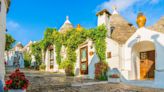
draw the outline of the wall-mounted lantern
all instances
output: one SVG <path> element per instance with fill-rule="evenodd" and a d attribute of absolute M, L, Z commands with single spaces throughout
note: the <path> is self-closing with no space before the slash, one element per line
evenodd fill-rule
<path fill-rule="evenodd" d="M 90 51 L 89 54 L 91 56 L 95 53 L 92 51 Z"/>

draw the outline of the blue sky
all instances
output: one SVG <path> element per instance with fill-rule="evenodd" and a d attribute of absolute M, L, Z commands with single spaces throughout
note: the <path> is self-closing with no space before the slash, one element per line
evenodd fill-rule
<path fill-rule="evenodd" d="M 159 20 L 161 16 L 164 16 L 164 0 L 11 0 L 11 5 L 10 10 L 7 16 L 7 25 L 8 33 L 9 33 L 18 41 L 16 42 L 21 42 L 25 45 L 26 44 L 31 40 L 33 41 L 37 41 L 43 38 L 43 34 L 45 30 L 47 27 L 51 27 L 59 29 L 62 24 L 64 23 L 66 16 L 69 16 L 70 18 L 71 23 L 75 26 L 80 23 L 83 27 L 88 28 L 96 27 L 97 21 L 96 12 L 100 10 L 105 8 L 112 12 L 112 6 L 116 6 L 120 14 L 121 15 L 131 23 L 135 25 L 137 25 L 135 23 L 136 17 L 138 12 L 141 11 L 147 16 L 147 26 L 153 25 L 155 22 Z"/>

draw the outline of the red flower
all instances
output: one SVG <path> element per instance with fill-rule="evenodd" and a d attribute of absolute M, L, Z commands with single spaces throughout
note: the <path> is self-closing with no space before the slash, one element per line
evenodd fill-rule
<path fill-rule="evenodd" d="M 6 87 L 3 88 L 7 90 L 10 88 L 11 89 L 27 89 L 28 85 L 29 85 L 29 81 L 25 78 L 25 76 L 23 72 L 19 72 L 21 71 L 18 69 L 17 68 L 13 74 L 12 72 L 10 76 L 9 77 L 10 79 L 6 81 Z"/>
<path fill-rule="evenodd" d="M 5 87 L 4 88 L 5 91 L 9 90 L 9 88 Z"/>
<path fill-rule="evenodd" d="M 8 85 L 12 84 L 12 80 L 7 80 L 6 83 L 6 85 Z"/>
<path fill-rule="evenodd" d="M 16 73 L 21 71 L 19 69 L 18 67 L 15 71 Z"/>
<path fill-rule="evenodd" d="M 27 89 L 27 85 L 25 84 L 22 88 L 23 90 Z"/>

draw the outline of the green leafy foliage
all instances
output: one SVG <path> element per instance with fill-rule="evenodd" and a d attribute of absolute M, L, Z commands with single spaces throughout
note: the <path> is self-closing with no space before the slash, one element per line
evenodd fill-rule
<path fill-rule="evenodd" d="M 41 42 L 40 45 L 42 49 L 46 50 L 47 47 L 51 45 L 55 45 L 56 57 L 57 62 L 60 67 L 61 68 L 65 68 L 66 71 L 69 68 L 70 71 L 67 71 L 73 75 L 74 65 L 76 61 L 76 52 L 75 52 L 79 45 L 86 41 L 87 39 L 91 39 L 94 43 L 96 50 L 96 52 L 100 59 L 100 61 L 105 61 L 105 57 L 106 45 L 105 39 L 106 37 L 107 31 L 104 25 L 103 25 L 96 28 L 90 29 L 88 30 L 83 28 L 79 31 L 80 30 L 74 29 L 70 30 L 65 33 L 61 33 L 56 30 L 57 29 L 47 28 L 47 29 L 44 34 L 44 38 Z M 66 60 L 61 63 L 61 56 L 60 54 L 62 46 L 65 46 L 67 51 L 67 56 Z"/>
<path fill-rule="evenodd" d="M 95 64 L 95 79 L 102 80 L 107 80 L 107 77 L 106 73 L 108 69 L 108 64 L 105 62 L 99 62 Z"/>
<path fill-rule="evenodd" d="M 5 50 L 8 50 L 6 51 L 10 50 L 15 42 L 15 40 L 10 34 L 6 34 L 6 43 Z"/>
<path fill-rule="evenodd" d="M 40 70 L 45 70 L 46 66 L 46 65 L 42 63 L 39 67 Z"/>
<path fill-rule="evenodd" d="M 44 37 L 42 41 L 41 40 L 41 44 L 40 44 L 42 49 L 46 50 L 46 48 L 54 43 L 53 32 L 53 31 L 57 29 L 47 28 L 45 32 L 44 33 Z"/>
<path fill-rule="evenodd" d="M 24 53 L 24 64 L 26 68 L 30 67 L 31 61 L 31 55 L 29 53 L 25 52 Z"/>
<path fill-rule="evenodd" d="M 37 42 L 33 44 L 32 44 L 30 48 L 31 48 L 31 54 L 35 56 L 36 62 L 38 66 L 42 63 L 41 62 L 42 55 L 41 52 L 42 54 L 41 42 Z"/>
<path fill-rule="evenodd" d="M 60 53 L 62 46 L 62 36 L 56 29 L 54 30 L 52 36 L 53 34 L 53 38 L 54 40 L 53 41 L 55 42 L 53 42 L 55 46 L 56 58 L 57 64 L 60 65 L 61 61 L 61 57 Z"/>

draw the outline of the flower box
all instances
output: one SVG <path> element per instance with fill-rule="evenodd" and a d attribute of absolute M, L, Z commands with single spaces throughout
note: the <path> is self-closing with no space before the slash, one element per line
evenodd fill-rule
<path fill-rule="evenodd" d="M 8 90 L 8 92 L 26 92 L 26 90 L 18 89 L 12 89 Z"/>
<path fill-rule="evenodd" d="M 120 78 L 119 74 L 111 74 L 113 75 L 109 75 L 108 80 L 108 82 L 113 83 L 120 83 Z"/>
<path fill-rule="evenodd" d="M 11 73 L 11 75 L 9 75 L 9 79 L 5 81 L 7 82 L 5 82 L 6 86 L 4 88 L 5 91 L 12 92 L 26 92 L 26 88 L 27 89 L 29 85 L 29 81 L 25 76 L 25 74 L 18 69 L 16 69 L 15 72 Z"/>
<path fill-rule="evenodd" d="M 108 82 L 111 83 L 120 83 L 120 81 L 121 83 L 120 78 L 108 78 Z"/>

